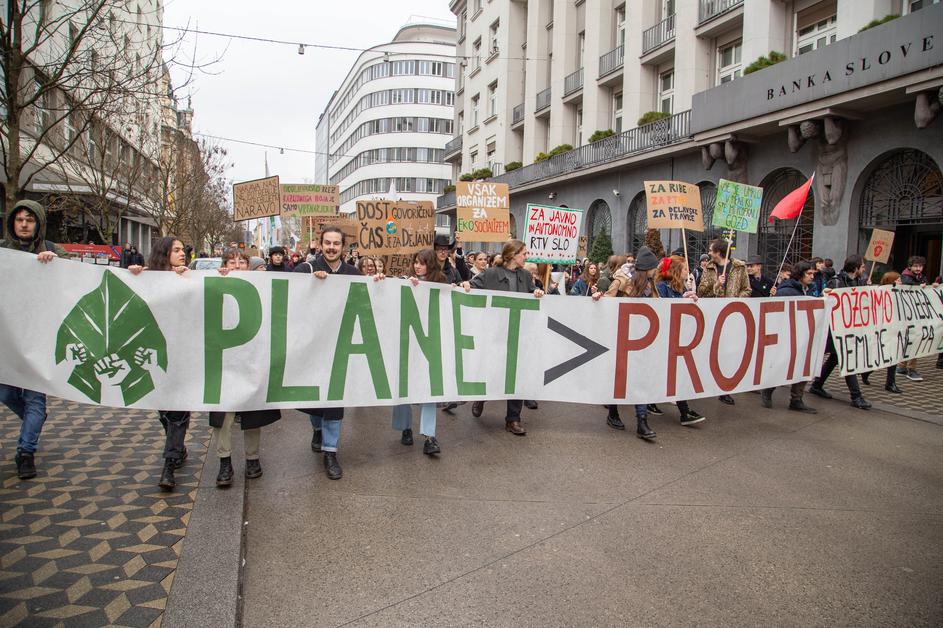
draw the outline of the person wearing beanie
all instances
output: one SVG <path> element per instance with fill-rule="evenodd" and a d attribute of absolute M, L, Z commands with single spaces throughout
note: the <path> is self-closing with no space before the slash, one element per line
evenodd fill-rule
<path fill-rule="evenodd" d="M 267 269 L 265 260 L 260 257 L 254 256 L 249 258 L 248 270 L 253 271 L 266 271 Z"/>
<path fill-rule="evenodd" d="M 269 261 L 265 268 L 267 271 L 280 272 L 293 272 L 292 268 L 286 259 L 284 247 L 279 246 L 273 246 L 269 251 Z"/>

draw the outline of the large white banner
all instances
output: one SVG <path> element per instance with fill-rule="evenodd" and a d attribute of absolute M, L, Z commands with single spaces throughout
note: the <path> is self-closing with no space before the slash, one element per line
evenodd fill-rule
<path fill-rule="evenodd" d="M 487 291 L 465 291 L 431 283 L 414 287 L 402 280 L 331 276 L 323 280 L 305 274 L 188 272 L 181 277 L 171 272 L 145 272 L 135 277 L 126 271 L 56 260 L 44 266 L 32 255 L 0 250 L 0 357 L 0 381 L 81 402 L 155 409 L 223 410 L 382 405 L 409 402 L 517 398 L 597 404 L 657 402 L 720 395 L 811 379 L 819 370 L 828 330 L 824 299 L 687 300 L 543 297 Z"/>
<path fill-rule="evenodd" d="M 943 353 L 943 287 L 889 286 L 871 286 L 835 290 L 827 295 L 828 309 L 836 355 L 842 375 L 866 372 L 895 365 L 905 360 Z"/>

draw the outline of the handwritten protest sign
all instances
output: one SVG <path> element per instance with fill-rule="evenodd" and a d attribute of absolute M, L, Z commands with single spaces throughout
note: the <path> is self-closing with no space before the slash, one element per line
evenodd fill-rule
<path fill-rule="evenodd" d="M 662 229 L 681 228 L 700 232 L 704 230 L 700 193 L 698 186 L 684 182 L 674 181 L 644 181 L 647 205 L 647 228 L 652 229 Z"/>
<path fill-rule="evenodd" d="M 527 204 L 524 241 L 530 254 L 526 261 L 539 263 L 558 264 L 574 264 L 577 256 L 583 210 L 532 204 Z"/>
<path fill-rule="evenodd" d="M 750 233 L 757 233 L 763 191 L 761 187 L 752 186 L 723 179 L 719 179 L 713 213 L 712 225 L 726 229 Z"/>
<path fill-rule="evenodd" d="M 411 262 L 411 255 L 420 250 L 433 247 L 435 232 L 435 211 L 431 201 L 357 201 L 356 219 L 359 225 L 356 242 L 362 255 L 383 258 L 386 274 L 392 276 L 412 275 Z"/>
<path fill-rule="evenodd" d="M 345 240 L 348 247 L 352 244 L 355 244 L 358 237 L 360 226 L 355 216 L 348 214 L 335 214 L 333 215 L 314 215 L 302 217 L 302 231 L 312 242 L 319 243 L 323 229 L 328 226 L 332 226 L 340 228 L 345 235 Z"/>
<path fill-rule="evenodd" d="M 259 179 L 237 183 L 233 184 L 234 221 L 238 222 L 251 219 L 280 215 L 281 196 L 278 176 Z"/>
<path fill-rule="evenodd" d="M 457 214 L 456 239 L 465 242 L 506 242 L 510 237 L 509 195 L 508 184 L 480 182 L 458 182 L 456 189 L 456 208 Z"/>
<path fill-rule="evenodd" d="M 883 264 L 887 263 L 890 256 L 895 234 L 895 232 L 878 229 L 873 229 L 865 258 L 867 260 Z"/>
<path fill-rule="evenodd" d="M 588 236 L 584 235 L 580 235 L 578 243 L 578 249 L 577 256 L 580 258 L 584 258 L 588 256 Z"/>
<path fill-rule="evenodd" d="M 339 202 L 339 186 L 335 185 L 305 184 L 283 184 L 280 186 L 281 192 L 281 214 L 292 216 L 327 215 L 333 215 L 337 213 Z"/>
<path fill-rule="evenodd" d="M 943 353 L 943 288 L 900 286 L 870 286 L 834 290 L 827 295 L 827 310 L 830 314 L 830 325 L 842 376 L 889 367 L 905 360 Z"/>

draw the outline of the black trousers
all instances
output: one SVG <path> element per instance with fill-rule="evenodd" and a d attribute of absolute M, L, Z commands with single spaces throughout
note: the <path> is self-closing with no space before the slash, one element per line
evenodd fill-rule
<path fill-rule="evenodd" d="M 191 412 L 187 411 L 159 411 L 159 419 L 165 431 L 165 437 L 164 458 L 167 459 L 179 460 L 183 458 L 185 447 L 185 440 L 190 421 Z"/>
<path fill-rule="evenodd" d="M 814 380 L 813 385 L 817 387 L 822 387 L 838 364 L 837 352 L 832 339 L 831 334 L 829 334 L 826 349 L 828 357 L 823 365 L 822 370 L 819 377 Z M 862 397 L 860 386 L 858 380 L 857 375 L 849 375 L 844 378 L 849 391 L 853 399 Z"/>

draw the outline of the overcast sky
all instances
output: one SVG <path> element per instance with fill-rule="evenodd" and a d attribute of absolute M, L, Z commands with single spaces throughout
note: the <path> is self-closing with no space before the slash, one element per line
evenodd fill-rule
<path fill-rule="evenodd" d="M 308 48 L 302 57 L 296 52 L 298 47 L 202 35 L 187 35 L 182 53 L 189 58 L 196 46 L 196 59 L 206 61 L 222 55 L 222 60 L 210 69 L 211 74 L 196 74 L 189 87 L 176 91 L 184 107 L 186 95 L 191 95 L 194 112 L 193 132 L 292 148 L 315 149 L 315 130 L 318 117 L 356 59 L 359 53 Z M 415 15 L 455 22 L 447 0 L 316 0 L 312 1 L 290 0 L 168 0 L 165 4 L 164 25 L 263 38 L 364 48 L 390 41 L 397 31 Z M 234 164 L 230 178 L 237 181 L 263 177 L 266 151 L 271 175 L 278 174 L 286 184 L 314 178 L 314 155 L 296 153 L 223 142 Z M 179 35 L 171 30 L 165 31 L 165 41 L 175 41 Z M 179 70 L 174 78 L 175 85 L 182 82 Z"/>

